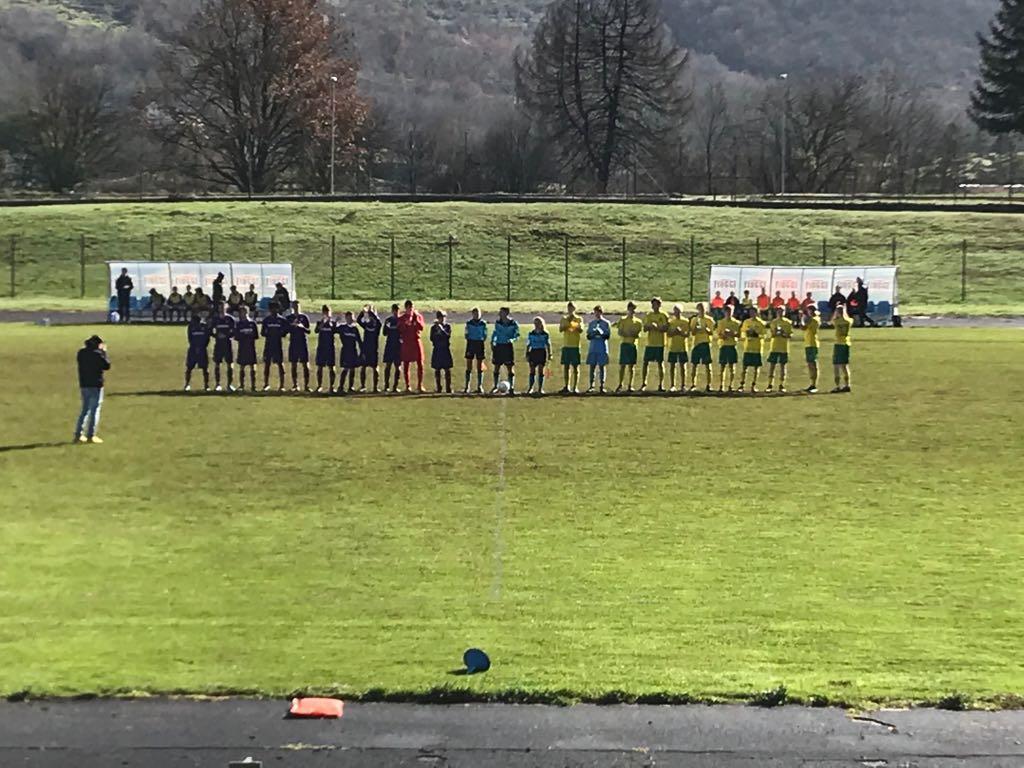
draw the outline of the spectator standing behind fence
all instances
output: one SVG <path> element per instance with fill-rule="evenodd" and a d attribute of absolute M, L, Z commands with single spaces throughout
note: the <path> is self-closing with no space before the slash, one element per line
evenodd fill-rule
<path fill-rule="evenodd" d="M 103 398 L 104 373 L 111 368 L 105 344 L 99 336 L 95 335 L 85 341 L 84 346 L 77 354 L 77 363 L 81 400 L 81 409 L 76 423 L 73 442 L 78 443 L 92 443 L 99 444 L 103 442 L 97 435 Z"/>
<path fill-rule="evenodd" d="M 115 287 L 118 303 L 119 321 L 123 323 L 130 323 L 130 311 L 131 293 L 134 287 L 133 281 L 129 275 L 127 268 L 122 268 L 120 276 L 115 280 Z"/>

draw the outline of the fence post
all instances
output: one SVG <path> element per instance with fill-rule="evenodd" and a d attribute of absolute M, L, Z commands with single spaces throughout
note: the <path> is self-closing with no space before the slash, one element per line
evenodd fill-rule
<path fill-rule="evenodd" d="M 15 235 L 11 235 L 10 240 L 10 288 L 9 295 L 13 298 L 16 294 L 16 242 L 17 238 Z"/>
<path fill-rule="evenodd" d="M 961 302 L 967 302 L 967 241 L 965 240 L 961 245 Z"/>
<path fill-rule="evenodd" d="M 331 237 L 331 299 L 336 300 L 336 235 L 332 234 Z"/>
<path fill-rule="evenodd" d="M 79 245 L 80 267 L 80 298 L 85 298 L 86 265 L 86 246 L 85 235 L 81 233 Z"/>
<path fill-rule="evenodd" d="M 626 300 L 627 292 L 627 253 L 626 238 L 623 236 L 621 243 L 621 297 L 624 302 Z"/>
<path fill-rule="evenodd" d="M 568 234 L 564 234 L 564 293 L 565 301 L 569 302 L 569 238 Z"/>
<path fill-rule="evenodd" d="M 394 235 L 391 235 L 390 242 L 390 295 L 392 303 L 395 299 L 395 240 Z"/>
<path fill-rule="evenodd" d="M 454 243 L 453 236 L 449 234 L 447 243 L 448 251 L 448 299 L 453 300 L 453 249 Z"/>
<path fill-rule="evenodd" d="M 149 241 L 149 255 L 150 261 L 155 261 L 155 235 L 150 233 L 148 237 Z"/>
<path fill-rule="evenodd" d="M 897 265 L 897 237 L 893 235 L 891 243 L 891 261 L 893 267 Z"/>
<path fill-rule="evenodd" d="M 761 252 L 760 243 L 760 239 L 761 238 L 757 237 L 755 243 L 755 265 L 759 266 L 761 262 L 760 261 L 760 250 Z"/>
<path fill-rule="evenodd" d="M 270 240 L 270 260 L 272 264 L 275 259 L 275 235 L 271 233 Z"/>
<path fill-rule="evenodd" d="M 506 301 L 511 302 L 512 297 L 511 286 L 511 269 L 512 247 L 512 239 L 510 233 L 507 237 L 507 248 L 506 273 L 507 284 Z"/>
<path fill-rule="evenodd" d="M 827 239 L 823 237 L 822 242 L 822 266 L 827 266 Z"/>
<path fill-rule="evenodd" d="M 214 250 L 214 234 L 211 232 L 209 235 L 209 259 L 212 264 L 215 261 Z"/>
<path fill-rule="evenodd" d="M 694 302 L 695 274 L 694 276 L 695 266 L 695 236 L 691 235 L 690 242 L 690 273 L 689 300 Z"/>

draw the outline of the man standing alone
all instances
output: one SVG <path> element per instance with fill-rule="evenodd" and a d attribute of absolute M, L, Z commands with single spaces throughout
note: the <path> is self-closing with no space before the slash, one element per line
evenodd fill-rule
<path fill-rule="evenodd" d="M 75 427 L 74 442 L 99 444 L 103 442 L 97 435 L 103 397 L 104 373 L 111 367 L 103 340 L 95 335 L 85 341 L 84 347 L 77 353 L 77 362 L 81 399 L 81 410 Z"/>
<path fill-rule="evenodd" d="M 121 273 L 115 282 L 115 286 L 118 302 L 118 310 L 120 322 L 130 322 L 130 302 L 131 292 L 134 287 L 133 281 L 129 275 L 127 268 L 122 268 Z"/>

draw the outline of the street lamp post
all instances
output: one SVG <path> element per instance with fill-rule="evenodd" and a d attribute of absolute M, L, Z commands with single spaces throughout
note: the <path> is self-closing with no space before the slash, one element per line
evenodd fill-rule
<path fill-rule="evenodd" d="M 337 76 L 330 76 L 331 86 L 331 138 L 330 161 L 330 193 L 333 197 L 335 193 L 335 162 L 336 140 L 336 85 L 338 81 Z"/>
<path fill-rule="evenodd" d="M 784 101 L 782 114 L 781 145 L 780 187 L 781 195 L 785 197 L 786 191 L 787 163 L 787 125 L 789 92 L 788 73 L 784 73 L 779 76 L 786 84 L 784 95 Z"/>

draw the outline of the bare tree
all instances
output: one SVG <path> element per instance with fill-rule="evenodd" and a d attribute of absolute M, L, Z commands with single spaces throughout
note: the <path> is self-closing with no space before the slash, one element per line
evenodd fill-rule
<path fill-rule="evenodd" d="M 688 57 L 672 41 L 662 21 L 657 0 L 558 0 L 550 7 L 536 30 L 531 51 L 516 60 L 517 92 L 522 103 L 550 135 L 561 162 L 572 178 L 592 177 L 598 191 L 605 193 L 616 168 L 628 167 L 632 158 L 651 154 L 684 116 L 687 97 L 679 81 Z"/>
<path fill-rule="evenodd" d="M 700 140 L 703 159 L 703 168 L 706 181 L 706 194 L 710 195 L 714 193 L 714 184 L 715 162 L 721 145 L 730 129 L 729 103 L 722 83 L 718 82 L 707 85 L 697 104 L 694 120 L 697 133 Z"/>

